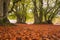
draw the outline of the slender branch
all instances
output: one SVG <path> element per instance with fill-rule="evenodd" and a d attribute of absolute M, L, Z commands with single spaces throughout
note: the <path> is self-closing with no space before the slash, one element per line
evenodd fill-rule
<path fill-rule="evenodd" d="M 59 8 L 59 7 L 53 12 L 55 13 L 50 14 L 50 17 L 49 15 L 48 20 L 51 20 L 52 20 L 57 13 Z M 50 18 L 51 16 L 51 19 Z"/>
<path fill-rule="evenodd" d="M 55 12 L 53 14 L 51 18 L 51 20 L 57 15 L 58 11 L 59 8 L 57 8 Z"/>
<path fill-rule="evenodd" d="M 59 6 L 60 4 L 59 4 L 60 2 L 57 3 L 57 0 L 56 3 L 54 7 L 52 7 L 49 11 L 48 10 L 46 15 L 50 12 L 53 11 L 53 9 L 55 9 L 57 6 Z M 58 5 L 57 5 L 58 4 Z"/>
<path fill-rule="evenodd" d="M 13 12 L 11 11 L 15 11 L 13 9 L 16 3 L 17 3 L 22 0 L 17 0 L 13 2 L 13 5 L 11 9 L 8 13 Z"/>

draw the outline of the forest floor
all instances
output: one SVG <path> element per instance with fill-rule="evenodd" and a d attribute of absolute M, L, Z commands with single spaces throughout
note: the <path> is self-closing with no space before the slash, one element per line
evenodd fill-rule
<path fill-rule="evenodd" d="M 4 26 L 6 27 L 0 26 L 0 40 L 60 40 L 60 26 L 58 25 L 46 24 L 29 24 L 31 25 L 25 24 L 17 24 L 14 26 Z"/>

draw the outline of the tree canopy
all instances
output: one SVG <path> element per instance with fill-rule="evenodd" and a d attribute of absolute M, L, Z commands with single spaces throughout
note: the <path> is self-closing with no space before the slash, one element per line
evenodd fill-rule
<path fill-rule="evenodd" d="M 1 16 L 0 14 L 0 20 L 1 20 L 0 24 L 3 23 L 7 23 L 5 22 L 10 23 L 8 21 L 9 19 L 13 20 L 11 19 L 15 20 L 13 19 L 17 20 L 17 23 L 31 23 L 38 24 L 45 23 L 52 24 L 52 21 L 56 16 L 59 12 L 60 10 L 60 0 L 4 0 L 6 1 L 2 0 L 0 2 L 0 12 Z M 4 22 L 2 22 L 3 20 Z M 7 3 L 7 1 L 8 1 L 8 2 Z"/>

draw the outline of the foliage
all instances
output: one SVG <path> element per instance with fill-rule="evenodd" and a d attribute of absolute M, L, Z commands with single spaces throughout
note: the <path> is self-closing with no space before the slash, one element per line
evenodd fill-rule
<path fill-rule="evenodd" d="M 8 19 L 12 20 L 16 20 L 17 18 L 15 14 L 13 13 L 11 13 L 8 15 Z"/>
<path fill-rule="evenodd" d="M 17 22 L 24 23 L 29 20 L 30 21 L 31 21 L 35 23 L 52 23 L 52 21 L 56 16 L 58 13 L 60 9 L 60 1 L 58 0 L 10 0 L 10 5 L 7 7 L 9 8 L 8 11 L 8 19 L 17 19 L 19 21 Z M 34 21 L 32 21 L 32 20 L 33 20 Z"/>
<path fill-rule="evenodd" d="M 40 20 L 41 22 L 47 22 L 48 23 L 47 21 L 49 21 L 50 20 L 52 22 L 53 18 L 56 16 L 57 12 L 58 12 L 59 6 L 60 4 L 59 4 L 60 1 L 59 0 L 35 0 L 33 1 L 33 0 L 21 0 L 21 1 L 17 0 L 18 2 L 16 2 L 17 6 L 20 8 L 18 9 L 17 14 L 19 14 L 21 18 L 21 15 L 23 16 L 24 15 L 26 16 L 26 21 L 30 19 L 34 19 L 34 15 L 35 13 L 33 13 L 34 10 L 37 10 L 37 14 L 39 18 L 36 21 Z M 36 7 L 37 9 L 34 9 L 35 6 L 34 5 L 35 5 L 34 3 L 34 1 L 36 1 Z M 39 3 L 43 1 L 43 4 Z M 14 1 L 11 1 L 13 3 Z M 24 8 L 23 8 L 23 5 L 24 5 Z M 16 11 L 13 11 L 13 12 L 16 12 Z M 42 7 L 41 5 L 43 5 Z M 31 18 L 30 16 L 32 16 Z M 16 9 L 14 8 L 16 10 Z M 43 8 L 41 9 L 41 8 Z M 21 9 L 19 10 L 19 9 Z M 12 5 L 12 4 L 11 4 Z M 15 7 L 15 6 L 14 6 Z M 34 10 L 33 10 L 34 9 Z M 31 11 L 30 10 L 31 10 Z M 37 17 L 37 16 L 36 16 Z M 40 17 L 39 17 L 40 16 Z M 39 18 L 40 18 L 40 19 Z"/>

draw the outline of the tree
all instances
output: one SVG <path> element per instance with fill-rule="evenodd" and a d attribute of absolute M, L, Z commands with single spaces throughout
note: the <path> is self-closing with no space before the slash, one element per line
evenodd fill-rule
<path fill-rule="evenodd" d="M 39 23 L 39 19 L 37 9 L 36 0 L 32 0 L 34 6 L 33 10 L 34 16 L 34 20 L 35 24 L 38 23 Z"/>
<path fill-rule="evenodd" d="M 42 23 L 43 17 L 44 13 L 43 15 L 43 0 L 39 0 L 39 17 L 40 23 Z"/>
<path fill-rule="evenodd" d="M 13 1 L 13 5 L 10 11 L 8 12 L 12 12 L 12 11 L 16 13 L 14 14 L 18 17 L 17 18 L 18 23 L 25 23 L 26 19 L 26 15 L 25 17 L 26 13 L 25 1 L 24 0 L 20 1 L 22 0 L 16 0 L 18 1 Z M 15 9 L 17 11 L 12 10 Z M 21 6 L 23 7 L 20 7 Z M 19 8 L 18 9 L 18 7 L 19 7 Z"/>
<path fill-rule="evenodd" d="M 0 0 L 0 12 L 1 16 L 0 14 L 1 18 L 0 16 L 2 22 L 5 23 L 8 21 L 7 16 L 8 12 L 8 8 L 10 1 L 11 0 Z M 7 2 L 6 3 L 6 1 L 7 1 Z"/>
<path fill-rule="evenodd" d="M 25 15 L 29 14 L 29 11 L 30 10 L 32 11 L 30 12 L 32 16 L 33 15 L 35 17 L 32 17 L 31 18 L 35 19 L 34 20 L 34 22 L 35 24 L 40 23 L 52 23 L 52 19 L 55 17 L 58 12 L 58 10 L 60 6 L 60 1 L 58 0 L 52 0 L 54 1 L 50 0 L 11 0 L 12 4 L 10 9 L 7 8 L 9 8 L 10 0 L 0 0 L 0 19 L 1 21 L 0 22 L 4 22 L 3 23 L 9 22 L 7 18 L 7 15 L 10 13 L 14 12 L 17 17 L 18 23 L 25 23 L 26 21 L 27 16 Z M 46 7 L 44 7 L 45 4 Z M 28 19 L 30 18 L 31 17 L 27 17 L 29 18 Z M 53 3 L 53 7 L 52 5 Z M 31 16 L 29 15 L 27 15 L 29 16 Z M 6 1 L 7 1 L 7 2 L 6 3 Z M 44 3 L 44 1 L 45 1 L 45 2 Z M 52 2 L 52 3 L 51 4 L 51 2 Z M 27 11 L 28 11 L 28 12 L 27 13 Z"/>
<path fill-rule="evenodd" d="M 58 10 L 60 6 L 59 4 L 60 2 L 58 2 L 58 0 L 55 1 L 55 5 L 52 9 L 51 7 L 51 10 L 48 11 L 46 15 L 50 13 L 50 15 L 48 17 L 47 23 L 52 23 L 53 18 L 58 14 Z"/>
<path fill-rule="evenodd" d="M 47 2 L 45 4 L 46 5 L 48 6 L 44 8 L 43 6 L 44 6 L 44 1 L 43 3 L 44 0 L 39 0 L 39 6 L 38 4 L 39 8 L 39 17 L 40 23 L 49 23 L 49 24 L 52 23 L 52 20 L 56 15 L 60 6 L 60 4 L 59 6 L 60 0 L 58 3 L 58 0 L 55 0 L 55 2 L 54 4 L 56 4 L 52 6 L 54 7 L 50 6 L 51 5 L 53 4 L 48 3 L 52 0 L 46 0 Z M 52 1 L 53 3 L 54 1 L 54 0 Z M 43 21 L 44 19 L 44 22 Z"/>

